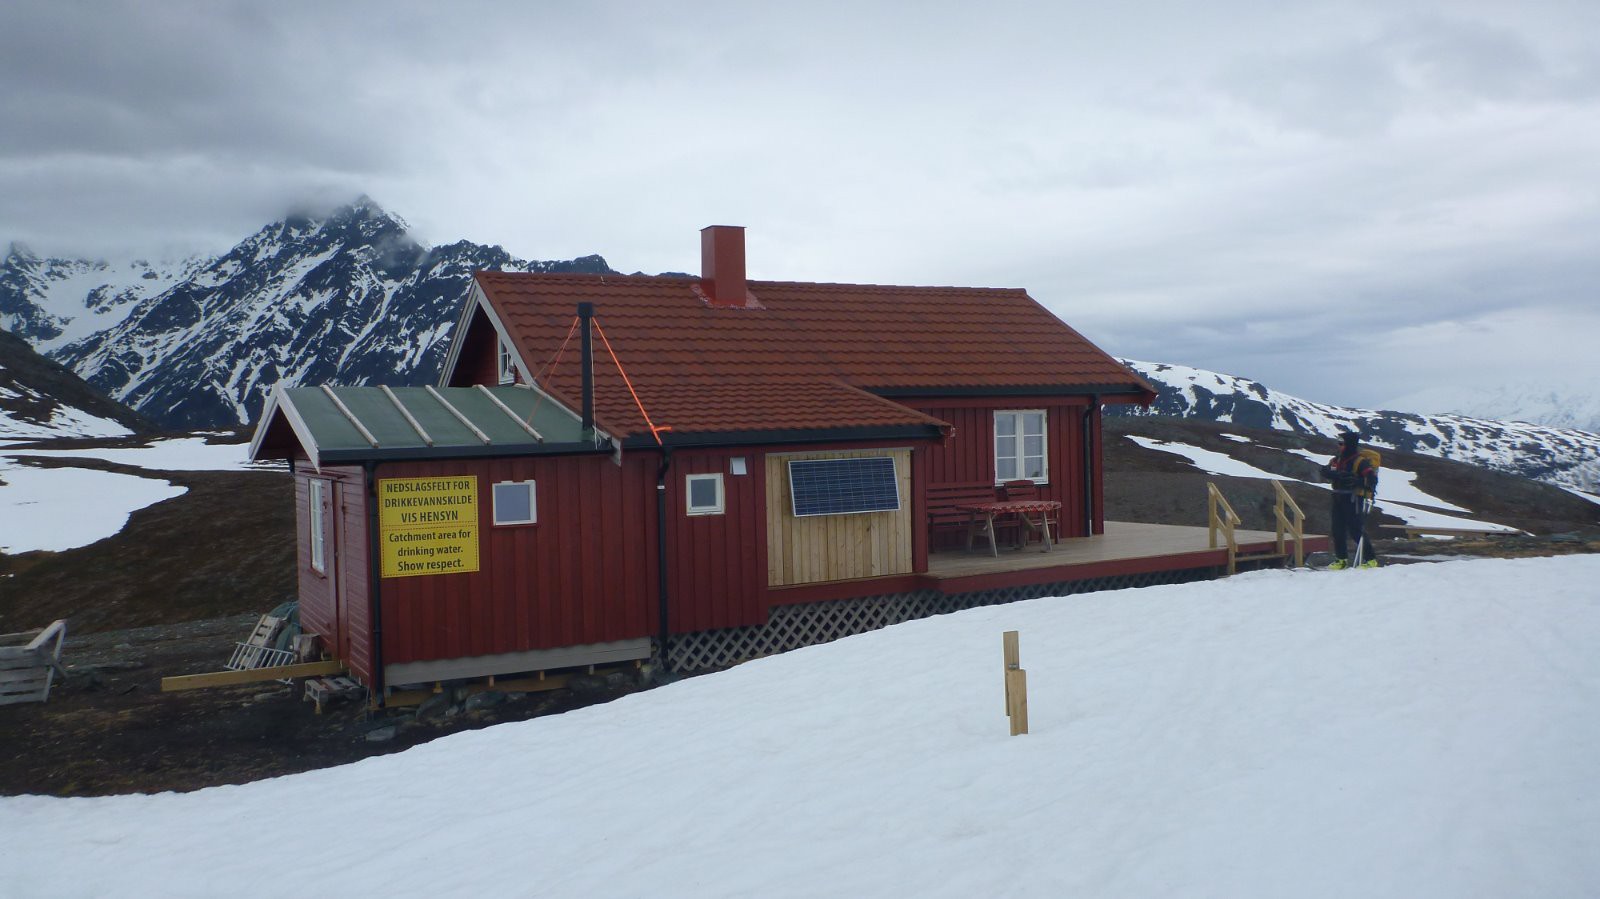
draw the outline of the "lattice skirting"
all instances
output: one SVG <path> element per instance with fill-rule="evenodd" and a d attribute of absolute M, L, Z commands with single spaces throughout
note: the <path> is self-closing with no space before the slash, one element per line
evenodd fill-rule
<path fill-rule="evenodd" d="M 1204 580 L 1214 576 L 1209 568 L 1178 571 L 1154 572 L 948 595 L 929 590 L 774 607 L 765 625 L 675 635 L 671 641 L 669 667 L 677 671 L 698 671 L 728 666 L 745 660 L 830 641 L 911 620 L 956 611 L 1035 598 Z"/>

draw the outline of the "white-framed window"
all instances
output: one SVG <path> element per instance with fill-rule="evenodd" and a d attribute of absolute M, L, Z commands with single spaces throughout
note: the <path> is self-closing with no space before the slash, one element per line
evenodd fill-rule
<path fill-rule="evenodd" d="M 1016 480 L 1031 480 L 1037 483 L 1048 483 L 1047 452 L 1047 415 L 1045 410 L 1008 410 L 994 412 L 995 482 L 999 484 Z"/>
<path fill-rule="evenodd" d="M 537 523 L 536 482 L 532 480 L 516 482 L 496 482 L 492 486 L 493 525 L 516 525 Z"/>
<path fill-rule="evenodd" d="M 688 474 L 685 479 L 686 513 L 691 516 L 710 515 L 719 515 L 724 513 L 724 489 L 723 476 L 720 472 L 710 474 Z"/>
<path fill-rule="evenodd" d="M 325 481 L 317 479 L 308 479 L 309 528 L 310 564 L 312 569 L 320 573 L 326 573 L 326 534 L 325 503 Z"/>
<path fill-rule="evenodd" d="M 507 343 L 501 340 L 498 344 L 497 363 L 497 375 L 498 383 L 503 385 L 514 383 L 516 379 L 515 359 L 510 347 Z"/>

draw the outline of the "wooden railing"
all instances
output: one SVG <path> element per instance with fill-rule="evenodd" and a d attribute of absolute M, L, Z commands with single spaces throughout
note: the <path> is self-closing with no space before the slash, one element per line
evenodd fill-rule
<path fill-rule="evenodd" d="M 1213 482 L 1207 482 L 1208 500 L 1208 532 L 1210 548 L 1218 547 L 1217 536 L 1219 531 L 1225 536 L 1228 551 L 1228 575 L 1236 574 L 1237 554 L 1237 544 L 1234 530 L 1242 521 Z M 1219 509 L 1227 514 L 1219 516 Z"/>
<path fill-rule="evenodd" d="M 1276 530 L 1276 551 L 1281 555 L 1286 554 L 1285 541 L 1287 536 L 1292 537 L 1294 541 L 1294 568 L 1304 568 L 1304 530 L 1305 514 L 1278 480 L 1272 482 L 1277 498 L 1275 506 Z"/>

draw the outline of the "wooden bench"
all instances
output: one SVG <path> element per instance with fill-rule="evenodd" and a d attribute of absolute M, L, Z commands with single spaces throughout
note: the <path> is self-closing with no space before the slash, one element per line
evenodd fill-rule
<path fill-rule="evenodd" d="M 1000 498 L 994 484 L 965 482 L 934 485 L 927 488 L 927 511 L 929 522 L 929 536 L 930 548 L 935 544 L 937 534 L 959 534 L 965 540 L 973 514 L 960 508 L 964 505 L 995 502 Z"/>
<path fill-rule="evenodd" d="M 65 620 L 57 620 L 45 628 L 0 636 L 0 705 L 46 701 L 56 675 L 66 676 L 59 663 L 66 630 Z"/>
<path fill-rule="evenodd" d="M 1383 524 L 1378 527 L 1387 530 L 1403 530 L 1408 538 L 1413 538 L 1419 536 L 1435 536 L 1456 538 L 1461 537 L 1482 537 L 1515 535 L 1517 531 L 1464 528 L 1433 527 L 1398 524 Z"/>

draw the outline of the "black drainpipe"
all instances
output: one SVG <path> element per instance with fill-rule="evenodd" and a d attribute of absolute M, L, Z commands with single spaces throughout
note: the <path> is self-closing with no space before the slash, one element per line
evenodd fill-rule
<path fill-rule="evenodd" d="M 661 447 L 662 459 L 657 476 L 658 536 L 658 595 L 659 637 L 662 671 L 670 670 L 670 647 L 667 534 L 667 488 L 666 479 L 671 463 L 672 451 L 670 447 Z"/>
<path fill-rule="evenodd" d="M 364 465 L 364 488 L 367 499 L 367 525 L 369 540 L 369 581 L 370 613 L 372 621 L 372 643 L 371 652 L 373 667 L 373 692 L 378 708 L 385 708 L 386 690 L 383 657 L 383 629 L 381 607 L 381 545 L 379 531 L 378 498 L 375 487 L 376 462 L 367 461 Z"/>
<path fill-rule="evenodd" d="M 1083 511 L 1086 527 L 1085 536 L 1093 536 L 1094 511 L 1093 492 L 1094 483 L 1093 454 L 1094 443 L 1092 431 L 1093 413 L 1098 410 L 1100 403 L 1099 394 L 1091 395 L 1090 405 L 1086 407 L 1083 421 L 1084 479 Z"/>
<path fill-rule="evenodd" d="M 589 302 L 579 302 L 578 307 L 578 315 L 581 325 L 581 333 L 580 337 L 582 381 L 581 396 L 581 417 L 582 439 L 593 442 L 594 436 L 594 397 L 592 343 L 591 335 L 594 306 Z"/>

